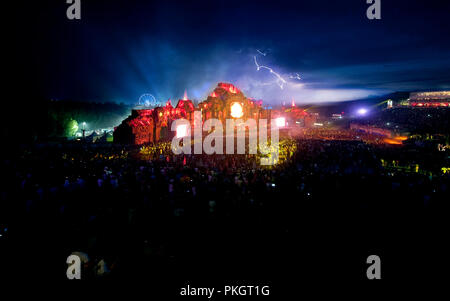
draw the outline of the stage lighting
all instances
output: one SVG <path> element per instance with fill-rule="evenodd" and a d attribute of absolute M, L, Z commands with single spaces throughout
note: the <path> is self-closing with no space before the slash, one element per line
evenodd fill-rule
<path fill-rule="evenodd" d="M 188 125 L 184 124 L 180 125 L 178 125 L 176 129 L 176 137 L 178 138 L 182 138 L 188 136 Z"/>
<path fill-rule="evenodd" d="M 239 118 L 243 116 L 243 109 L 241 104 L 237 102 L 234 102 L 231 106 L 231 116 L 234 118 Z"/>
<path fill-rule="evenodd" d="M 284 117 L 280 117 L 275 119 L 275 123 L 277 127 L 285 127 L 286 123 L 285 119 Z"/>
<path fill-rule="evenodd" d="M 367 114 L 368 110 L 364 108 L 360 108 L 359 110 L 358 108 L 357 114 L 362 116 Z"/>

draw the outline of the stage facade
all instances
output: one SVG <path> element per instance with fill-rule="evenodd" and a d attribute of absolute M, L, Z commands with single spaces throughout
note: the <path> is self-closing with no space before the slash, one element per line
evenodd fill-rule
<path fill-rule="evenodd" d="M 173 121 L 182 118 L 188 120 L 193 128 L 194 126 L 194 112 L 197 111 L 201 112 L 203 122 L 208 119 L 215 118 L 220 120 L 224 125 L 226 119 L 232 118 L 246 120 L 250 118 L 256 119 L 257 125 L 260 118 L 270 120 L 276 118 L 283 118 L 287 121 L 284 126 L 293 125 L 301 123 L 305 126 L 312 124 L 315 118 L 303 110 L 295 106 L 274 110 L 270 107 L 263 107 L 262 101 L 258 101 L 245 97 L 243 93 L 236 87 L 229 83 L 219 83 L 212 93 L 203 101 L 196 106 L 186 96 L 178 101 L 176 107 L 173 107 L 170 100 L 164 106 L 152 108 L 133 109 L 131 115 L 123 121 L 114 131 L 114 142 L 125 144 L 134 144 L 138 145 L 170 140 L 175 134 L 170 129 Z"/>

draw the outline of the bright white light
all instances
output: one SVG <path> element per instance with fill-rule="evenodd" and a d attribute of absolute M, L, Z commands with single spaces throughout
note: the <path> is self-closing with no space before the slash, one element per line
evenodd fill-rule
<path fill-rule="evenodd" d="M 285 119 L 284 117 L 280 117 L 275 119 L 275 123 L 277 127 L 285 127 L 286 123 Z"/>
<path fill-rule="evenodd" d="M 178 125 L 176 129 L 176 137 L 178 138 L 182 138 L 188 136 L 188 125 L 184 124 L 180 125 Z"/>
<path fill-rule="evenodd" d="M 365 115 L 367 113 L 367 109 L 363 108 L 360 109 L 356 112 L 360 115 Z"/>
<path fill-rule="evenodd" d="M 237 102 L 234 102 L 231 106 L 231 116 L 235 118 L 239 118 L 243 116 L 243 109 L 241 104 Z"/>

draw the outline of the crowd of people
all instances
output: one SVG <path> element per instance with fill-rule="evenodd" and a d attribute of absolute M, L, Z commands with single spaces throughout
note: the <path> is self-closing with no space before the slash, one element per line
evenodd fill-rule
<path fill-rule="evenodd" d="M 384 140 L 387 136 L 374 133 L 370 133 L 362 130 L 353 129 L 333 128 L 306 128 L 298 136 L 304 139 L 310 139 L 333 140 L 360 141 L 372 144 L 377 144 L 381 145 L 386 144 Z"/>
<path fill-rule="evenodd" d="M 82 144 L 36 147 L 2 160 L 2 173 L 7 176 L 3 182 L 1 206 L 1 219 L 9 233 L 0 239 L 20 240 L 25 248 L 42 248 L 42 258 L 61 257 L 55 269 L 64 269 L 66 256 L 74 252 L 86 253 L 85 268 L 88 277 L 115 277 L 149 269 L 181 273 L 189 262 L 202 259 L 207 265 L 235 266 L 237 258 L 248 264 L 248 258 L 259 258 L 271 253 L 284 259 L 283 253 L 302 235 L 307 237 L 312 230 L 332 239 L 333 234 L 349 231 L 352 240 L 362 228 L 369 233 L 378 233 L 368 220 L 381 215 L 384 223 L 393 226 L 401 220 L 411 222 L 422 212 L 438 212 L 447 205 L 450 175 L 437 172 L 425 173 L 388 169 L 382 161 L 409 160 L 400 149 L 393 150 L 356 140 L 332 139 L 315 139 L 311 136 L 289 142 L 285 151 L 289 153 L 284 161 L 270 168 L 260 166 L 256 157 L 251 155 L 175 155 L 163 152 L 168 146 L 129 147 L 109 145 L 97 146 Z M 426 160 L 445 162 L 445 157 L 429 156 Z M 365 246 L 371 243 L 360 237 L 358 244 Z M 142 156 L 143 150 L 148 155 L 153 150 L 160 155 Z"/>

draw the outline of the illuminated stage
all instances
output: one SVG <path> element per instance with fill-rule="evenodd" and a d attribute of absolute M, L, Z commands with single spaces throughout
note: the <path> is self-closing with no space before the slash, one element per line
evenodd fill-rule
<path fill-rule="evenodd" d="M 192 101 L 188 99 L 186 95 L 183 99 L 180 99 L 174 108 L 169 100 L 165 106 L 148 109 L 137 109 L 133 110 L 131 115 L 122 122 L 114 131 L 114 140 L 116 143 L 141 145 L 147 143 L 153 143 L 170 140 L 176 134 L 171 131 L 172 122 L 178 119 L 185 119 L 189 121 L 191 128 L 195 128 L 194 119 L 194 112 L 201 112 L 202 124 L 207 120 L 214 118 L 219 120 L 224 124 L 227 119 L 242 119 L 244 122 L 249 119 L 254 119 L 258 125 L 260 119 L 274 120 L 280 128 L 300 124 L 305 127 L 312 125 L 315 121 L 315 116 L 310 114 L 294 105 L 290 107 L 276 110 L 269 108 L 264 108 L 261 101 L 256 101 L 247 97 L 236 87 L 229 83 L 219 83 L 212 93 L 205 100 L 200 102 L 196 108 Z"/>

